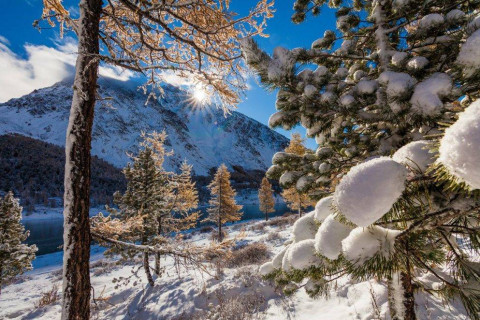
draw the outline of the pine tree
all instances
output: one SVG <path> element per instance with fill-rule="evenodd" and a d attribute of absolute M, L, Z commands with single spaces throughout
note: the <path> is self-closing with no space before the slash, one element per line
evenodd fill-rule
<path fill-rule="evenodd" d="M 260 209 L 265 215 L 265 220 L 268 221 L 268 214 L 272 212 L 275 212 L 275 207 L 274 209 L 275 201 L 272 186 L 266 177 L 265 176 L 262 180 L 260 188 L 258 192 L 259 203 Z"/>
<path fill-rule="evenodd" d="M 163 164 L 166 156 L 173 154 L 173 151 L 167 152 L 164 147 L 167 136 L 165 132 L 158 133 L 154 132 L 150 134 L 142 133 L 143 140 L 140 145 L 142 148 L 137 156 L 133 157 L 133 164 L 128 164 L 124 171 L 127 182 L 127 189 L 123 195 L 116 193 L 113 198 L 119 209 L 109 208 L 111 216 L 119 219 L 104 218 L 102 214 L 94 220 L 95 224 L 94 228 L 95 232 L 109 237 L 113 236 L 129 242 L 138 242 L 142 245 L 160 246 L 166 242 L 165 238 L 169 233 L 184 230 L 195 226 L 198 220 L 199 213 L 193 210 L 198 207 L 198 197 L 194 182 L 191 181 L 191 167 L 185 161 L 181 167 L 181 173 L 177 175 L 164 169 Z M 149 284 L 153 286 L 154 282 L 150 269 L 149 254 L 146 250 L 143 254 L 143 265 Z M 140 253 L 135 248 L 129 247 L 125 250 L 120 247 L 120 253 L 124 254 L 128 259 Z M 155 274 L 160 275 L 160 253 L 155 253 Z"/>
<path fill-rule="evenodd" d="M 266 86 L 278 89 L 276 106 L 278 111 L 270 117 L 269 126 L 290 129 L 299 123 L 307 129 L 307 135 L 315 138 L 319 146 L 314 155 L 294 156 L 283 153 L 275 154 L 267 176 L 304 188 L 311 196 L 319 199 L 313 217 L 298 222 L 321 224 L 314 240 L 310 239 L 291 244 L 282 254 L 288 257 L 308 245 L 313 255 L 306 266 L 293 259 L 278 265 L 279 257 L 262 267 L 263 273 L 272 277 L 289 292 L 293 292 L 302 278 L 309 278 L 306 289 L 313 296 L 325 293 L 334 281 L 332 276 L 342 271 L 359 280 L 375 277 L 388 283 L 391 319 L 415 319 L 415 291 L 432 292 L 417 276 L 428 273 L 442 284 L 435 292 L 447 301 L 459 297 L 473 319 L 479 319 L 480 303 L 478 287 L 480 276 L 479 264 L 471 260 L 471 253 L 479 254 L 478 228 L 480 204 L 477 197 L 479 185 L 469 183 L 478 174 L 477 151 L 471 148 L 460 166 L 454 158 L 461 154 L 467 143 L 457 143 L 477 134 L 479 127 L 476 123 L 453 125 L 465 107 L 478 98 L 480 67 L 477 56 L 479 31 L 478 16 L 480 1 L 423 1 L 419 0 L 327 1 L 297 0 L 294 5 L 295 13 L 291 20 L 300 24 L 309 14 L 318 15 L 326 4 L 334 9 L 337 19 L 337 30 L 328 30 L 307 49 L 276 48 L 271 56 L 262 51 L 252 39 L 245 39 L 242 44 L 245 59 Z M 464 123 L 473 120 L 478 108 L 474 102 L 467 109 Z M 358 246 L 366 243 L 377 244 L 375 252 L 367 254 Z M 449 264 L 448 278 L 438 271 L 438 266 Z M 462 137 L 460 126 L 470 130 Z M 459 245 L 458 237 L 470 240 Z M 449 132 L 455 132 L 462 138 L 449 136 Z M 336 241 L 327 234 L 337 234 Z"/>
<path fill-rule="evenodd" d="M 302 181 L 310 179 L 310 177 L 306 176 L 296 185 L 290 187 L 286 187 L 291 185 L 291 180 L 289 175 L 285 175 L 283 180 L 280 176 L 280 185 L 285 187 L 281 194 L 287 205 L 290 209 L 298 212 L 300 217 L 302 214 L 302 210 L 312 206 L 315 204 L 310 198 L 301 185 Z M 298 157 L 302 157 L 307 154 L 312 154 L 305 146 L 305 139 L 303 139 L 299 133 L 293 133 L 289 144 L 282 155 L 286 158 Z M 293 165 L 291 168 L 295 168 Z M 277 154 L 277 156 L 281 154 Z"/>
<path fill-rule="evenodd" d="M 32 269 L 31 263 L 35 257 L 35 253 L 38 248 L 34 245 L 30 246 L 22 243 L 28 238 L 29 232 L 25 232 L 21 220 L 21 214 L 22 210 L 17 199 L 15 199 L 12 192 L 8 192 L 4 198 L 0 197 L 0 295 L 3 282 Z"/>
<path fill-rule="evenodd" d="M 125 176 L 127 180 L 127 189 L 123 195 L 116 194 L 115 201 L 119 208 L 119 212 L 112 211 L 112 213 L 124 220 L 134 218 L 141 219 L 142 223 L 142 227 L 136 236 L 137 240 L 143 245 L 149 244 L 151 238 L 157 235 L 159 226 L 159 212 L 163 211 L 167 204 L 166 198 L 170 197 L 169 188 L 164 186 L 167 184 L 165 176 L 157 168 L 153 150 L 150 147 L 146 146 L 134 159 L 133 165 L 128 164 L 124 171 Z M 153 287 L 154 283 L 150 270 L 149 259 L 149 252 L 143 252 L 143 267 L 149 283 Z"/>
<path fill-rule="evenodd" d="M 240 220 L 242 215 L 240 211 L 243 207 L 241 205 L 237 205 L 235 199 L 236 191 L 230 186 L 230 174 L 226 166 L 223 164 L 218 168 L 213 180 L 208 186 L 211 194 L 211 199 L 209 200 L 208 217 L 203 221 L 208 221 L 216 223 L 218 228 L 218 234 L 217 238 L 219 242 L 223 241 L 222 225 L 226 223 Z"/>

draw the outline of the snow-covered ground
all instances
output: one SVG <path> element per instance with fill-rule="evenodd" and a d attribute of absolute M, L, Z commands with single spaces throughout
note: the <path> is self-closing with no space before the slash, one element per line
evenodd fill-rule
<path fill-rule="evenodd" d="M 92 304 L 93 319 L 273 319 L 329 319 L 389 319 L 385 284 L 373 280 L 357 283 L 346 277 L 340 278 L 335 289 L 330 292 L 329 298 L 312 299 L 302 290 L 290 297 L 284 297 L 269 283 L 259 278 L 257 271 L 259 265 L 248 265 L 231 268 L 224 268 L 223 274 L 218 274 L 212 265 L 210 274 L 197 271 L 181 269 L 178 275 L 172 260 L 168 259 L 161 264 L 166 268 L 164 275 L 156 280 L 154 288 L 147 286 L 143 270 L 138 271 L 139 278 L 134 278 L 127 284 L 113 283 L 113 279 L 132 275 L 132 268 L 140 264 L 133 261 L 129 264 L 117 264 L 115 259 L 102 257 L 100 248 L 92 248 L 91 277 L 95 300 Z M 37 268 L 27 273 L 11 284 L 4 287 L 0 296 L 0 319 L 60 319 L 60 300 L 44 307 L 36 307 L 43 293 L 48 291 L 55 285 L 61 293 L 61 261 L 59 252 L 41 257 L 43 263 L 37 263 Z M 229 237 L 242 237 L 241 242 L 250 244 L 256 242 L 266 243 L 272 255 L 279 252 L 292 233 L 291 221 L 288 225 L 266 225 L 260 220 L 234 224 L 227 228 Z M 419 294 L 416 299 L 417 303 L 417 314 L 419 319 L 468 319 L 462 306 L 458 301 L 447 307 L 436 297 Z M 196 231 L 190 239 L 200 246 L 209 243 L 210 234 Z M 256 309 L 255 316 L 241 318 L 242 311 Z"/>

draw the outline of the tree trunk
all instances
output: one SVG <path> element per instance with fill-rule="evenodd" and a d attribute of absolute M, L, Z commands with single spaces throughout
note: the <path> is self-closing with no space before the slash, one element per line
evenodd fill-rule
<path fill-rule="evenodd" d="M 148 251 L 144 251 L 143 256 L 143 265 L 144 269 L 149 285 L 153 287 L 154 285 L 154 281 L 150 270 L 149 259 L 149 253 Z M 143 244 L 141 245 L 146 245 L 147 243 L 147 236 L 145 235 L 143 235 L 141 243 Z"/>
<path fill-rule="evenodd" d="M 149 254 L 146 250 L 144 253 L 143 264 L 145 272 L 149 285 L 153 287 L 154 285 L 154 283 L 152 275 L 150 271 L 149 260 Z"/>
<path fill-rule="evenodd" d="M 155 256 L 155 274 L 158 276 L 160 276 L 160 267 L 161 269 L 160 262 L 161 255 L 160 253 L 156 253 Z M 161 217 L 157 217 L 158 227 L 158 235 L 159 237 L 162 233 L 162 224 Z"/>
<path fill-rule="evenodd" d="M 64 187 L 64 243 L 62 319 L 88 319 L 90 315 L 90 292 L 91 288 L 89 274 L 90 243 L 91 239 L 89 221 L 90 163 L 91 135 L 94 116 L 94 111 L 97 80 L 99 45 L 98 41 L 99 31 L 99 23 L 102 6 L 102 0 L 81 0 L 79 5 L 80 11 L 78 41 L 78 53 L 73 90 L 73 95 L 65 147 L 66 157 Z"/>
<path fill-rule="evenodd" d="M 224 241 L 223 240 L 222 225 L 220 216 L 219 215 L 218 224 L 218 241 L 220 242 Z"/>
<path fill-rule="evenodd" d="M 222 177 L 220 177 L 219 182 L 219 199 L 218 218 L 218 241 L 221 242 L 223 241 L 222 224 L 222 199 Z"/>
<path fill-rule="evenodd" d="M 411 277 L 407 272 L 402 272 L 399 274 L 394 274 L 393 278 L 388 281 L 388 300 L 390 312 L 390 316 L 392 320 L 416 320 L 415 310 L 414 295 L 414 289 L 411 281 Z"/>
<path fill-rule="evenodd" d="M 401 278 L 402 286 L 404 290 L 404 301 L 403 301 L 405 309 L 405 320 L 416 320 L 415 310 L 414 289 L 411 279 L 411 275 L 409 273 L 403 272 L 401 274 Z"/>
<path fill-rule="evenodd" d="M 265 212 L 265 221 L 268 221 L 269 216 L 268 218 L 268 212 Z"/>

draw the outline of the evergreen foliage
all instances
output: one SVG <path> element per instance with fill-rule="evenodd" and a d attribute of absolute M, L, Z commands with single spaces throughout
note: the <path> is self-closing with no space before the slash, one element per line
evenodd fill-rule
<path fill-rule="evenodd" d="M 268 221 L 268 214 L 272 212 L 275 212 L 275 207 L 274 209 L 275 201 L 272 186 L 266 177 L 265 176 L 262 180 L 260 188 L 258 192 L 259 203 L 260 211 L 262 211 L 265 215 L 265 220 Z"/>
<path fill-rule="evenodd" d="M 100 214 L 93 219 L 93 231 L 105 237 L 145 245 L 160 246 L 166 242 L 165 237 L 171 233 L 187 229 L 196 225 L 200 212 L 192 211 L 198 207 L 198 196 L 194 183 L 191 179 L 191 167 L 185 161 L 182 165 L 180 174 L 165 171 L 162 166 L 165 157 L 172 153 L 165 150 L 164 145 L 167 136 L 165 132 L 158 133 L 154 132 L 150 134 L 142 134 L 144 141 L 141 145 L 141 149 L 137 156 L 133 157 L 133 164 L 129 163 L 124 170 L 127 186 L 125 193 L 115 193 L 114 200 L 119 209 L 107 207 L 111 215 L 107 217 Z M 124 258 L 129 259 L 142 252 L 133 246 L 123 247 L 113 245 L 109 253 L 121 253 Z M 144 268 L 149 284 L 154 284 L 149 265 L 149 253 L 144 251 Z M 160 276 L 160 255 L 156 254 L 155 273 Z"/>
<path fill-rule="evenodd" d="M 0 195 L 0 294 L 3 283 L 26 271 L 32 269 L 31 263 L 35 257 L 35 253 L 38 248 L 34 245 L 30 246 L 22 243 L 28 238 L 29 232 L 25 232 L 23 225 L 21 223 L 21 214 L 22 210 L 17 199 L 15 199 L 12 192 L 8 192 L 3 198 Z"/>
<path fill-rule="evenodd" d="M 235 199 L 236 193 L 230 184 L 230 173 L 225 165 L 223 164 L 218 167 L 216 174 L 208 187 L 210 189 L 211 197 L 209 204 L 209 208 L 207 209 L 208 215 L 204 220 L 205 221 L 214 222 L 218 228 L 217 241 L 222 242 L 224 237 L 222 230 L 222 225 L 228 222 L 232 222 L 240 220 L 242 215 L 240 211 L 243 207 L 241 205 L 237 205 Z"/>
<path fill-rule="evenodd" d="M 10 190 L 20 198 L 21 204 L 27 212 L 37 204 L 48 206 L 61 206 L 64 188 L 65 152 L 64 148 L 28 137 L 17 134 L 0 135 L 0 191 L 6 192 Z M 126 183 L 121 170 L 93 155 L 92 160 L 90 193 L 92 205 L 111 203 L 113 199 L 112 194 L 117 190 L 124 191 Z M 58 198 L 57 202 L 48 198 Z"/>
<path fill-rule="evenodd" d="M 447 302 L 459 297 L 473 319 L 480 319 L 480 267 L 473 257 L 479 254 L 479 211 L 478 190 L 466 185 L 459 177 L 478 176 L 478 157 L 465 155 L 469 151 L 463 147 L 461 137 L 471 132 L 469 148 L 480 146 L 477 136 L 479 128 L 475 120 L 473 103 L 462 133 L 457 127 L 454 137 L 442 141 L 444 129 L 453 125 L 466 106 L 478 98 L 480 69 L 478 63 L 478 35 L 480 2 L 476 0 L 458 1 L 375 0 L 371 1 L 312 1 L 296 0 L 292 20 L 296 23 L 302 22 L 310 12 L 316 16 L 324 5 L 335 9 L 337 20 L 337 31 L 328 30 L 307 49 L 276 48 L 271 56 L 262 51 L 252 39 L 245 39 L 242 45 L 245 59 L 267 87 L 278 89 L 276 106 L 279 111 L 270 117 L 269 126 L 290 129 L 299 123 L 307 129 L 307 135 L 316 139 L 318 146 L 315 154 L 295 155 L 280 153 L 274 156 L 268 176 L 292 186 L 302 186 L 301 190 L 318 199 L 333 193 L 330 218 L 339 222 L 331 227 L 345 225 L 353 229 L 346 238 L 340 239 L 322 229 L 322 247 L 316 242 L 316 248 L 342 247 L 339 257 L 331 261 L 317 252 L 321 259 L 300 270 L 293 267 L 289 260 L 301 246 L 290 245 L 285 252 L 281 266 L 274 263 L 283 257 L 273 259 L 273 271 L 266 274 L 290 293 L 300 287 L 303 279 L 309 279 L 305 287 L 311 295 L 326 294 L 339 275 L 347 274 L 358 280 L 375 277 L 388 283 L 391 318 L 396 319 L 416 319 L 414 293 L 419 290 L 442 296 Z M 391 156 L 408 170 L 407 175 L 385 170 L 386 158 L 372 162 L 371 156 Z M 368 223 L 361 208 L 367 208 L 369 203 L 377 214 Z M 448 168 L 441 163 L 437 150 L 448 150 Z M 440 284 L 434 291 L 424 275 L 434 277 Z M 346 217 L 340 208 L 349 208 L 348 216 L 367 228 L 361 228 Z M 380 196 L 379 192 L 389 189 L 393 191 Z M 362 206 L 356 208 L 355 201 L 361 201 Z"/>

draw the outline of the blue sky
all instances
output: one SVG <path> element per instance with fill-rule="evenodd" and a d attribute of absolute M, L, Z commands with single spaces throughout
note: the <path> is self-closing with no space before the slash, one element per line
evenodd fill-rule
<path fill-rule="evenodd" d="M 33 68 L 30 64 L 23 66 L 23 62 L 31 56 L 43 68 L 45 73 L 52 75 L 54 71 L 49 72 L 49 68 L 55 69 L 49 63 L 49 58 L 55 54 L 48 49 L 57 48 L 61 44 L 57 28 L 44 30 L 40 32 L 32 27 L 33 20 L 40 18 L 42 7 L 42 0 L 0 0 L 0 9 L 3 13 L 0 22 L 0 41 L 0 51 L 11 50 L 10 55 L 14 55 L 15 59 L 7 60 L 9 65 L 20 65 L 24 68 Z M 306 21 L 298 26 L 289 21 L 293 11 L 293 0 L 277 0 L 275 4 L 276 11 L 274 17 L 268 21 L 266 32 L 270 35 L 269 39 L 257 37 L 260 46 L 270 54 L 276 46 L 282 46 L 290 49 L 297 47 L 309 47 L 313 41 L 322 36 L 324 31 L 335 27 L 335 19 L 333 11 L 327 10 L 316 18 L 308 17 Z M 275 112 L 275 100 L 276 92 L 269 92 L 258 85 L 254 79 L 249 79 L 251 89 L 247 92 L 243 102 L 238 107 L 238 111 L 243 113 L 263 123 L 267 124 L 269 116 Z M 253 0 L 231 0 L 231 8 L 241 14 L 246 12 L 257 2 Z M 77 11 L 78 0 L 64 0 L 64 5 L 72 12 Z M 41 77 L 34 82 L 29 81 L 27 88 L 41 87 L 45 80 Z M 280 129 L 276 130 L 287 136 L 293 131 L 305 132 L 301 127 L 297 127 L 290 133 Z M 308 142 L 308 147 L 315 148 L 316 144 L 311 138 Z M 8 71 L 7 66 L 2 66 L 2 72 Z M 55 76 L 61 76 L 61 71 L 55 71 L 59 74 Z M 17 82 L 21 82 L 23 78 L 19 77 Z M 67 34 L 68 37 L 74 34 Z"/>

